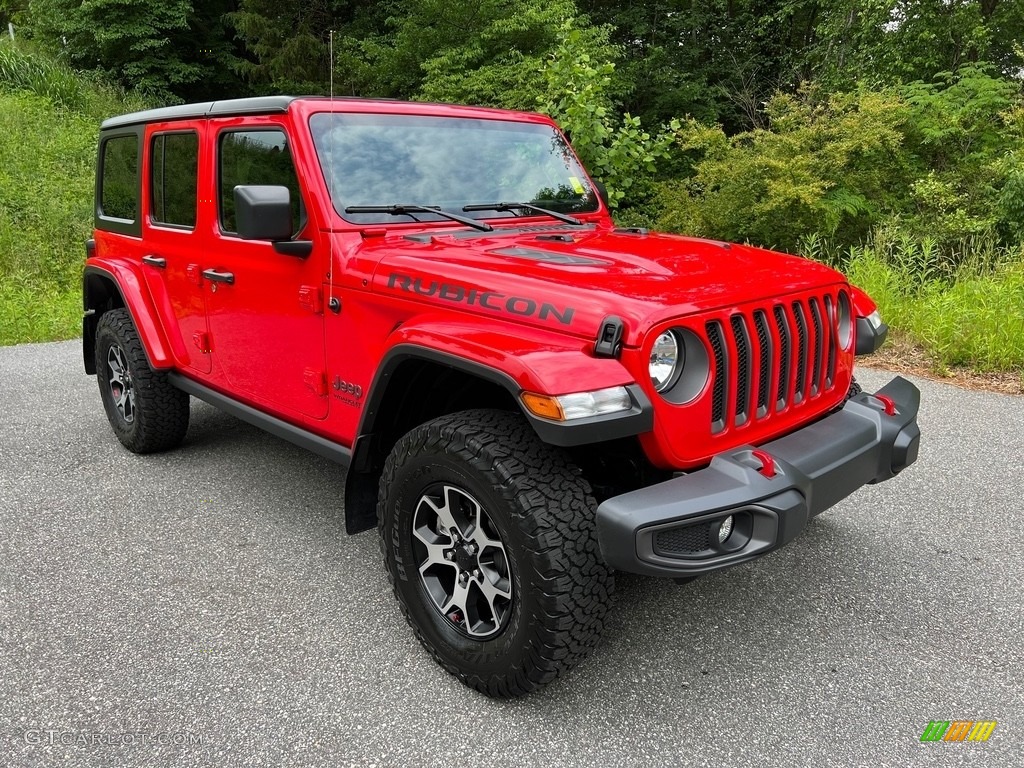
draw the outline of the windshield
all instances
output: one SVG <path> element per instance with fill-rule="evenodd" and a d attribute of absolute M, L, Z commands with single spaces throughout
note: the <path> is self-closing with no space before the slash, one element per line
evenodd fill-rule
<path fill-rule="evenodd" d="M 336 210 L 352 223 L 371 224 L 395 221 L 393 215 L 382 213 L 345 213 L 346 208 L 361 206 L 402 205 L 432 206 L 460 212 L 466 206 L 503 202 L 529 203 L 565 213 L 597 211 L 597 194 L 561 136 L 548 125 L 495 120 L 399 115 L 320 113 L 311 116 L 310 126 L 319 160 Z M 466 214 L 476 218 L 497 218 L 536 215 L 525 208 L 505 211 L 483 210 Z M 443 219 L 430 212 L 407 213 L 409 220 L 434 221 Z"/>

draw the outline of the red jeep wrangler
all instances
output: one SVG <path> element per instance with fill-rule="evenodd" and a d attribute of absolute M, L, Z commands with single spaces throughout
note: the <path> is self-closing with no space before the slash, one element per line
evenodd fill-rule
<path fill-rule="evenodd" d="M 917 459 L 919 392 L 899 377 L 875 394 L 861 393 L 853 378 L 854 355 L 874 351 L 887 334 L 871 300 L 832 269 L 800 258 L 734 244 L 615 228 L 598 185 L 591 181 L 550 118 L 481 108 L 375 101 L 271 97 L 183 105 L 105 120 L 99 138 L 94 235 L 84 273 L 84 363 L 97 380 L 110 425 L 123 445 L 137 454 L 165 450 L 183 442 L 193 395 L 348 468 L 344 510 L 349 533 L 378 526 L 385 561 L 399 604 L 421 642 L 448 671 L 487 695 L 510 696 L 532 691 L 577 663 L 598 640 L 612 596 L 614 570 L 686 580 L 762 556 L 792 541 L 812 518 L 865 484 L 889 479 Z"/>

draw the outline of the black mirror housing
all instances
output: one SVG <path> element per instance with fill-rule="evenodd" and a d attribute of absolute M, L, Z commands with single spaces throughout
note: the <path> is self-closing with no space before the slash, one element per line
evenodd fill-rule
<path fill-rule="evenodd" d="M 274 242 L 288 240 L 292 237 L 293 231 L 290 192 L 286 186 L 266 185 L 240 185 L 233 188 L 237 231 L 242 240 L 268 240 Z"/>

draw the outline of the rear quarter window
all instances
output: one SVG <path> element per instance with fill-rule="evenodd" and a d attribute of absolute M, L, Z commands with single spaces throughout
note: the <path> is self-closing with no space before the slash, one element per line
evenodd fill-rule
<path fill-rule="evenodd" d="M 97 228 L 138 235 L 140 231 L 138 218 L 140 181 L 139 176 L 139 149 L 140 145 L 139 131 L 129 134 L 106 137 L 101 140 L 97 198 Z"/>

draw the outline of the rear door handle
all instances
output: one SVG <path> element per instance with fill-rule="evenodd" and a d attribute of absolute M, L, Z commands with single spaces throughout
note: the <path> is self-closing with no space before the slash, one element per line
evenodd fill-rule
<path fill-rule="evenodd" d="M 161 269 L 166 267 L 166 259 L 155 255 L 146 255 L 142 257 L 143 263 L 154 267 L 161 268 Z"/>
<path fill-rule="evenodd" d="M 234 274 L 230 272 L 225 272 L 212 269 L 207 269 L 202 272 L 202 276 L 213 282 L 219 282 L 233 284 L 235 279 Z"/>

